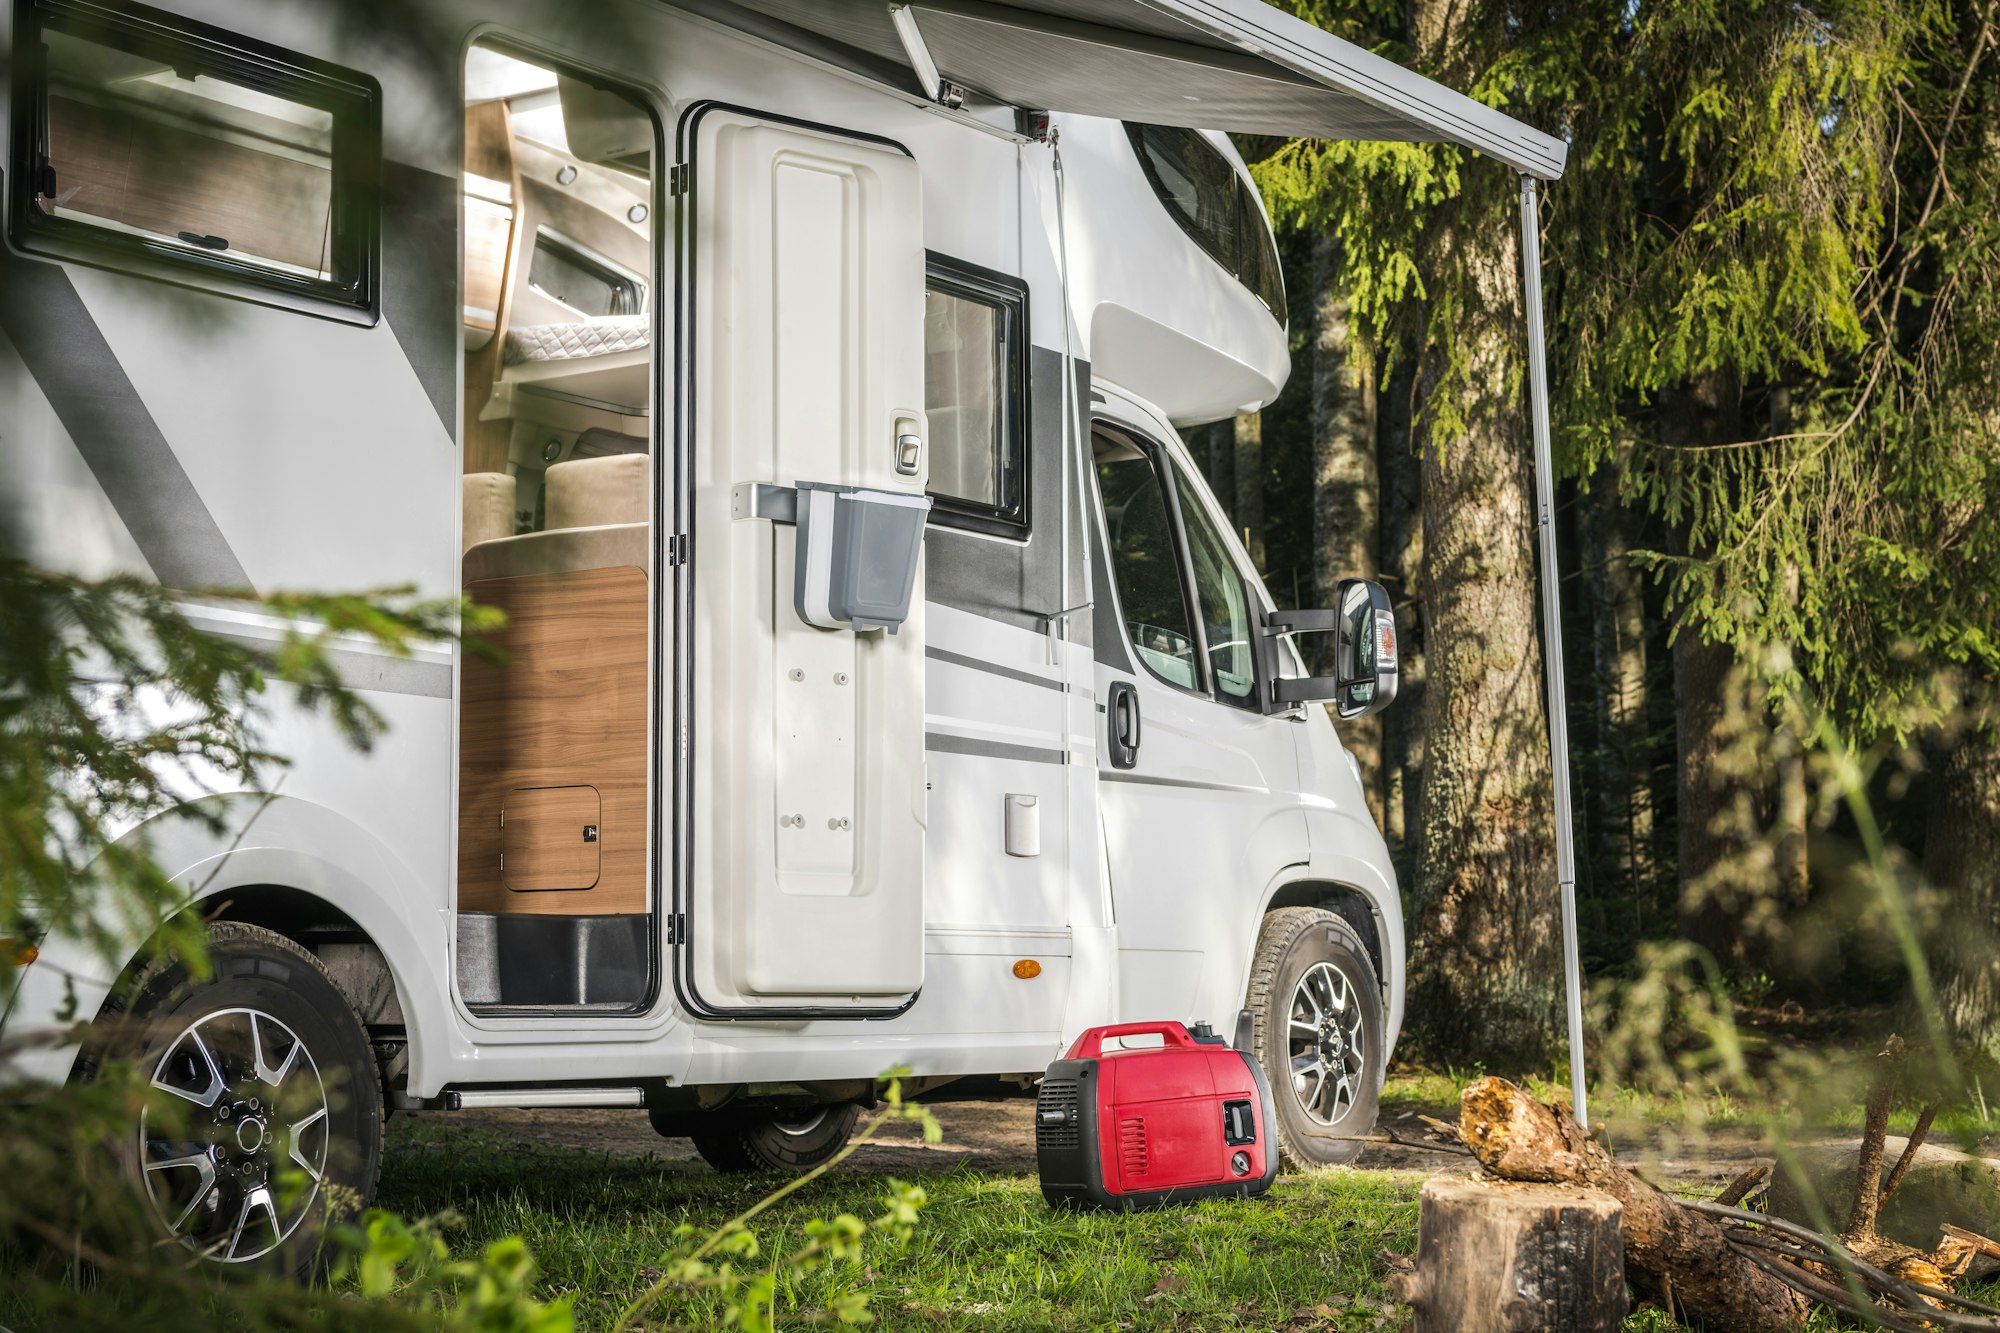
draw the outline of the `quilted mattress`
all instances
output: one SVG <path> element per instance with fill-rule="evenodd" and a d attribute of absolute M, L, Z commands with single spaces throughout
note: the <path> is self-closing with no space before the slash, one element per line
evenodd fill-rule
<path fill-rule="evenodd" d="M 650 335 L 650 317 L 645 315 L 607 317 L 584 323 L 547 324 L 513 328 L 508 331 L 504 351 L 504 364 L 574 360 L 647 348 Z"/>

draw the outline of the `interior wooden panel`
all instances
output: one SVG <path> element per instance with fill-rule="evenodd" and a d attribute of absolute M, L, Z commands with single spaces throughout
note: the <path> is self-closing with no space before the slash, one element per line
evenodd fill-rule
<path fill-rule="evenodd" d="M 589 890 L 596 885 L 600 876 L 600 847 L 601 801 L 595 786 L 514 789 L 504 796 L 502 816 L 502 879 L 509 893 Z"/>
<path fill-rule="evenodd" d="M 498 296 L 492 305 L 494 337 L 483 347 L 466 351 L 464 379 L 463 465 L 466 472 L 507 471 L 512 426 L 507 420 L 481 421 L 478 415 L 486 405 L 499 374 L 510 313 L 511 274 L 518 263 L 521 247 L 520 207 L 521 185 L 513 154 L 511 118 L 506 102 L 494 101 L 466 108 L 464 165 L 467 173 L 507 183 L 515 205 L 501 253 L 498 271 L 490 280 Z M 466 270 L 462 275 L 465 304 L 479 304 L 472 299 L 474 257 L 471 208 L 467 207 Z M 491 257 L 477 260 L 480 269 L 491 272 Z"/>
<path fill-rule="evenodd" d="M 638 567 L 618 567 L 483 580 L 466 589 L 476 601 L 504 610 L 510 623 L 492 641 L 507 655 L 504 663 L 466 654 L 461 721 L 459 910 L 578 914 L 638 913 L 647 911 L 647 773 L 648 743 L 647 628 L 648 580 Z M 600 800 L 599 871 L 594 888 L 511 892 L 500 866 L 504 846 L 500 812 L 521 789 L 594 787 Z"/>
<path fill-rule="evenodd" d="M 504 288 L 509 247 L 513 231 L 513 211 L 497 204 L 467 195 L 465 199 L 464 265 L 464 323 L 470 328 L 492 331 L 496 326 Z"/>
<path fill-rule="evenodd" d="M 103 219 L 171 238 L 186 231 L 227 240 L 227 252 L 323 272 L 326 261 L 332 180 L 330 166 L 264 152 L 162 122 L 148 115 L 52 96 L 48 100 L 50 156 L 57 178 L 58 212 Z"/>

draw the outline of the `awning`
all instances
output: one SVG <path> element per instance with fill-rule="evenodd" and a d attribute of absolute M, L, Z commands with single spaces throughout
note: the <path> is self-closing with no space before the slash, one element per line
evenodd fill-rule
<path fill-rule="evenodd" d="M 913 88 L 923 81 L 892 10 L 903 7 L 938 75 L 977 94 L 1014 106 L 1196 128 L 1293 137 L 1459 143 L 1544 181 L 1561 176 L 1568 147 L 1561 141 L 1257 0 L 934 0 L 895 6 L 881 0 L 680 0 L 688 8 L 731 23 L 731 12 L 780 39 L 771 21 L 810 41 L 829 43 Z"/>

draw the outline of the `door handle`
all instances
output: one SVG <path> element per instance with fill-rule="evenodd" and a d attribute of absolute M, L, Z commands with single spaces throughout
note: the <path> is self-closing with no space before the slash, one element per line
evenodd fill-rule
<path fill-rule="evenodd" d="M 1136 764 L 1141 738 L 1141 720 L 1139 700 L 1134 685 L 1120 680 L 1110 686 L 1107 697 L 1107 733 L 1109 756 L 1114 769 L 1132 769 Z"/>

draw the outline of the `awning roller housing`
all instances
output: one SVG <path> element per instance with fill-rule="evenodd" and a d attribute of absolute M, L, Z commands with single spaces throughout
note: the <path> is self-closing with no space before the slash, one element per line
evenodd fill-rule
<path fill-rule="evenodd" d="M 938 77 L 1014 106 L 1212 130 L 1341 139 L 1460 143 L 1542 181 L 1562 175 L 1567 149 L 1562 141 L 1257 0 L 914 0 L 906 6 L 873 0 L 714 0 L 693 8 L 749 10 L 902 71 L 910 87 L 928 82 L 921 55 L 914 61 L 897 21 L 915 28 Z"/>

